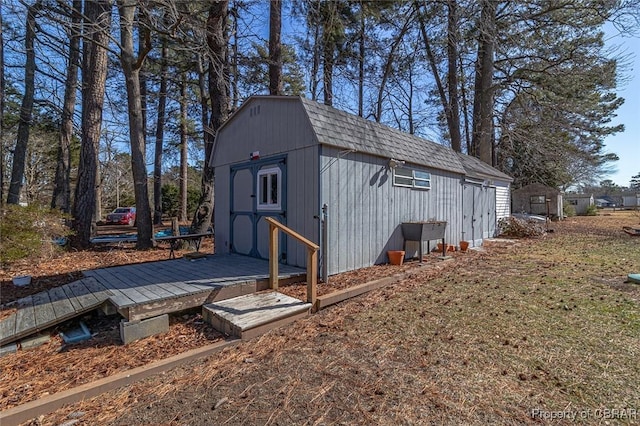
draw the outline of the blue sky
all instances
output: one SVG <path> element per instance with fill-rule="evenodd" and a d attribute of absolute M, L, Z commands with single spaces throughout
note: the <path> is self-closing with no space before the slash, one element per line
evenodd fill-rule
<path fill-rule="evenodd" d="M 616 171 L 607 177 L 621 186 L 628 186 L 632 176 L 640 173 L 640 36 L 632 37 L 623 37 L 612 32 L 606 31 L 607 37 L 607 45 L 612 47 L 617 46 L 619 55 L 628 56 L 628 69 L 624 70 L 623 82 L 619 88 L 618 95 L 624 98 L 625 102 L 617 112 L 617 117 L 613 120 L 613 124 L 624 124 L 625 131 L 616 135 L 608 137 L 605 141 L 607 151 L 616 153 L 620 159 L 614 166 Z"/>

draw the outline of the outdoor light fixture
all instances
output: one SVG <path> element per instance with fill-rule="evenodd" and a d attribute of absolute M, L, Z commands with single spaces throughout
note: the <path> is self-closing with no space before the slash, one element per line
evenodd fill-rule
<path fill-rule="evenodd" d="M 397 168 L 397 167 L 405 164 L 405 161 L 401 160 L 398 160 L 391 158 L 388 163 L 389 168 L 393 169 Z"/>

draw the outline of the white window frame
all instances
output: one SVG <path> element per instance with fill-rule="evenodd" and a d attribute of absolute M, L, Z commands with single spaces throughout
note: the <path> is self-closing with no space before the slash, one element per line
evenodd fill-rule
<path fill-rule="evenodd" d="M 277 211 L 281 210 L 282 196 L 282 172 L 280 168 L 276 166 L 262 169 L 257 172 L 257 210 L 262 211 Z M 271 201 L 273 199 L 272 194 L 272 179 L 275 177 L 277 181 L 276 188 L 277 193 L 276 196 L 277 202 L 275 203 Z M 264 176 L 267 180 L 267 189 L 268 193 L 266 198 L 267 202 L 263 203 L 263 189 L 262 182 Z"/>
<path fill-rule="evenodd" d="M 421 190 L 431 190 L 431 174 L 428 172 L 417 170 L 405 167 L 397 167 L 393 169 L 393 185 L 395 186 L 406 187 Z"/>

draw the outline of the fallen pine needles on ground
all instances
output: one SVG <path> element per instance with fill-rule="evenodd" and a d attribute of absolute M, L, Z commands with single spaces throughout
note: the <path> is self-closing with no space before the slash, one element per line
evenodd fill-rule
<path fill-rule="evenodd" d="M 637 286 L 622 286 L 628 272 L 640 272 L 640 241 L 624 235 L 620 229 L 630 218 L 619 214 L 609 217 L 577 217 L 554 225 L 555 233 L 540 238 L 519 240 L 518 244 L 488 243 L 487 251 L 411 271 L 404 281 L 334 306 L 283 329 L 275 330 L 204 360 L 189 363 L 164 374 L 60 410 L 39 420 L 37 424 L 58 424 L 80 417 L 84 422 L 105 424 L 230 425 L 259 424 L 536 424 L 548 422 L 552 412 L 581 416 L 584 423 L 637 423 L 640 406 L 640 346 L 640 292 Z"/>

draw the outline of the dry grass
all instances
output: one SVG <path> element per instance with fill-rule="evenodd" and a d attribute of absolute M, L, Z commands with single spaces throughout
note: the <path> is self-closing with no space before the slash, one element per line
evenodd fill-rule
<path fill-rule="evenodd" d="M 70 412 L 88 424 L 244 425 L 249 424 L 534 424 L 547 421 L 531 417 L 532 409 L 586 413 L 583 423 L 636 423 L 640 415 L 627 417 L 640 410 L 640 311 L 638 286 L 623 284 L 627 273 L 640 271 L 640 240 L 621 233 L 622 225 L 634 225 L 638 220 L 626 213 L 603 217 L 578 217 L 555 225 L 555 232 L 543 238 L 489 246 L 486 253 L 462 257 L 434 268 L 421 268 L 399 284 L 335 306 L 284 329 L 274 331 L 203 361 L 196 362 L 89 401 L 63 409 L 36 422 L 55 425 L 68 420 Z M 627 419 L 603 419 L 603 409 L 626 409 Z"/>

